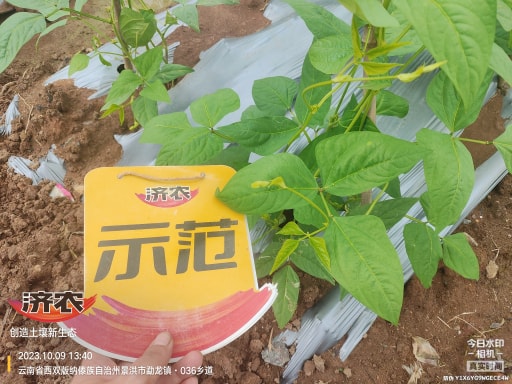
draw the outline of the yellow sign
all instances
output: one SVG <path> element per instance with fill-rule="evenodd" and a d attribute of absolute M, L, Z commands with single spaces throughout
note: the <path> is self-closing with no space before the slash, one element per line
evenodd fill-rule
<path fill-rule="evenodd" d="M 245 216 L 230 209 L 215 198 L 215 190 L 224 186 L 234 173 L 231 168 L 223 166 L 199 166 L 195 167 L 137 167 L 99 168 L 90 172 L 85 179 L 85 291 L 86 298 L 99 293 L 96 308 L 112 311 L 100 298 L 100 294 L 121 302 L 126 305 L 147 310 L 164 311 L 185 310 L 217 302 L 237 292 L 258 288 L 254 271 L 253 260 Z"/>

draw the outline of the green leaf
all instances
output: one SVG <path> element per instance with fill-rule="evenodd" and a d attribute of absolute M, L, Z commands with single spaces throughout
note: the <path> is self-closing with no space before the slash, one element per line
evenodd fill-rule
<path fill-rule="evenodd" d="M 331 79 L 330 75 L 320 71 L 312 65 L 308 54 L 304 60 L 302 69 L 298 95 L 295 105 L 295 112 L 298 119 L 301 123 L 304 123 L 310 112 L 309 106 L 315 105 L 321 101 L 326 94 L 330 92 L 332 86 L 328 84 L 323 86 L 316 87 L 303 94 L 303 92 L 308 86 L 319 83 L 328 81 Z M 316 125 L 322 126 L 325 118 L 329 111 L 331 102 L 330 96 L 323 105 L 316 112 L 313 116 L 308 125 L 312 127 Z"/>
<path fill-rule="evenodd" d="M 75 0 L 75 8 L 73 8 L 77 11 L 81 11 L 83 6 L 84 5 L 86 4 L 88 0 Z"/>
<path fill-rule="evenodd" d="M 290 110 L 298 91 L 298 84 L 293 80 L 283 76 L 275 76 L 257 80 L 254 82 L 252 90 L 252 95 L 256 105 L 260 110 L 271 116 L 280 116 L 285 114 L 289 110 Z"/>
<path fill-rule="evenodd" d="M 384 226 L 380 220 L 374 216 L 334 217 L 325 232 L 325 239 L 328 251 L 331 256 L 331 272 L 337 282 L 363 304 L 387 321 L 397 324 L 402 304 L 404 284 L 403 273 L 398 256 L 388 237 Z"/>
<path fill-rule="evenodd" d="M 84 69 L 88 66 L 90 59 L 88 55 L 80 53 L 78 53 L 73 56 L 70 62 L 69 67 L 68 76 L 70 76 L 75 73 Z"/>
<path fill-rule="evenodd" d="M 236 111 L 240 106 L 240 101 L 237 93 L 232 90 L 233 89 L 221 89 L 211 94 L 206 95 L 198 99 L 191 103 L 190 109 L 193 119 L 198 123 L 207 127 L 212 128 L 225 116 L 229 113 Z"/>
<path fill-rule="evenodd" d="M 497 3 L 497 19 L 505 31 L 509 31 L 508 32 L 512 30 L 512 5 L 510 5 L 506 4 L 506 2 L 502 0 L 498 0 Z"/>
<path fill-rule="evenodd" d="M 40 14 L 24 12 L 19 12 L 10 16 L 0 24 L 0 73 L 4 71 L 14 59 L 23 45 L 29 41 L 35 35 L 45 30 L 46 26 L 46 22 L 44 16 Z"/>
<path fill-rule="evenodd" d="M 202 127 L 198 127 L 179 131 L 172 141 L 165 142 L 157 157 L 156 165 L 195 165 L 204 163 L 220 153 L 223 148 L 223 140 L 211 132 L 208 128 Z"/>
<path fill-rule="evenodd" d="M 49 25 L 44 31 L 42 31 L 37 40 L 36 47 L 39 42 L 40 39 L 44 36 L 50 33 L 56 29 L 62 27 L 67 24 L 67 19 L 62 19 Z"/>
<path fill-rule="evenodd" d="M 303 20 L 316 39 L 320 39 L 332 35 L 346 35 L 350 38 L 351 31 L 349 26 L 322 6 L 303 0 L 285 0 Z"/>
<path fill-rule="evenodd" d="M 388 230 L 401 220 L 418 200 L 417 198 L 397 198 L 378 202 L 371 211 L 371 215 L 379 217 L 382 221 Z M 348 216 L 364 215 L 368 211 L 370 204 L 365 205 L 353 208 L 348 212 Z"/>
<path fill-rule="evenodd" d="M 299 295 L 300 285 L 299 277 L 295 272 L 292 267 L 288 265 L 283 268 L 274 274 L 273 279 L 273 283 L 277 285 L 278 293 L 277 297 L 272 306 L 274 314 L 278 324 L 279 328 L 283 328 L 293 315 L 296 309 Z"/>
<path fill-rule="evenodd" d="M 134 63 L 137 70 L 141 77 L 147 81 L 151 80 L 159 71 L 161 65 L 163 61 L 163 52 L 162 47 L 159 46 L 148 50 L 134 59 Z"/>
<path fill-rule="evenodd" d="M 423 43 L 438 63 L 447 60 L 447 64 L 442 68 L 453 83 L 461 97 L 465 106 L 470 106 L 474 96 L 478 91 L 487 70 L 493 44 L 496 22 L 496 1 L 468 0 L 394 0 L 394 4 L 406 17 L 413 26 Z"/>
<path fill-rule="evenodd" d="M 367 21 L 370 24 L 376 27 L 396 27 L 399 25 L 396 19 L 388 13 L 388 12 L 383 6 L 381 2 L 377 0 L 339 0 L 341 4 L 345 6 L 350 11 L 362 19 Z"/>
<path fill-rule="evenodd" d="M 111 89 L 108 94 L 104 105 L 101 110 L 105 110 L 114 104 L 118 105 L 122 105 L 138 88 L 142 83 L 142 79 L 135 73 L 129 70 L 123 70 L 118 77 L 114 82 Z"/>
<path fill-rule="evenodd" d="M 333 35 L 314 40 L 310 48 L 308 55 L 313 66 L 322 72 L 328 74 L 336 74 L 341 71 L 353 54 L 351 35 L 347 34 L 343 34 L 341 35 Z"/>
<path fill-rule="evenodd" d="M 316 152 L 317 161 L 320 171 L 324 188 L 328 192 L 340 196 L 345 196 L 357 194 L 383 184 L 408 171 L 421 159 L 425 151 L 415 144 L 380 133 L 370 132 L 351 132 L 346 134 L 335 136 L 321 142 L 317 145 Z"/>
<path fill-rule="evenodd" d="M 251 151 L 237 144 L 232 144 L 217 155 L 205 162 L 204 164 L 221 165 L 226 165 L 238 171 L 249 164 L 249 158 Z"/>
<path fill-rule="evenodd" d="M 276 212 L 286 209 L 296 208 L 310 204 L 302 197 L 297 195 L 296 191 L 312 200 L 317 194 L 318 189 L 315 178 L 306 166 L 297 156 L 287 153 L 280 153 L 262 158 L 242 169 L 231 178 L 222 191 L 217 192 L 217 197 L 224 203 L 234 210 L 248 214 L 260 214 Z M 276 182 L 281 177 L 281 184 Z"/>
<path fill-rule="evenodd" d="M 403 118 L 408 114 L 409 110 L 409 105 L 408 100 L 391 92 L 386 90 L 382 90 L 377 94 L 376 101 L 377 114 L 380 115 L 392 116 L 396 117 Z"/>
<path fill-rule="evenodd" d="M 325 280 L 332 284 L 336 283 L 334 279 L 320 260 L 310 242 L 301 241 L 299 246 L 291 256 L 290 259 L 294 265 L 303 271 L 314 277 Z"/>
<path fill-rule="evenodd" d="M 479 276 L 479 265 L 478 260 L 474 252 L 463 233 L 456 233 L 456 234 L 444 237 L 443 240 L 443 260 L 445 265 L 462 276 L 469 279 L 478 280 Z"/>
<path fill-rule="evenodd" d="M 197 9 L 196 5 L 192 4 L 187 4 L 179 7 L 174 8 L 172 12 L 175 17 L 189 26 L 193 30 L 196 32 L 200 32 L 199 23 L 199 18 Z"/>
<path fill-rule="evenodd" d="M 313 248 L 318 259 L 324 268 L 328 271 L 330 270 L 330 256 L 326 246 L 325 239 L 320 237 L 309 237 L 309 242 L 312 247 Z"/>
<path fill-rule="evenodd" d="M 433 278 L 437 271 L 439 262 L 443 254 L 441 243 L 436 233 L 430 227 L 425 224 L 417 223 L 409 223 L 404 228 L 403 236 L 404 236 L 406 250 L 413 269 L 423 286 L 427 288 L 431 286 Z"/>
<path fill-rule="evenodd" d="M 297 132 L 299 128 L 295 122 L 283 116 L 278 116 L 270 117 L 267 116 L 254 119 L 248 119 L 218 128 L 218 131 L 234 140 L 241 145 L 251 150 L 260 155 L 268 155 L 275 152 L 288 143 L 288 142 Z"/>
<path fill-rule="evenodd" d="M 426 193 L 428 204 L 425 204 L 425 197 L 421 198 L 429 221 L 436 227 L 437 233 L 445 227 L 457 221 L 469 198 L 474 184 L 474 168 L 471 154 L 461 142 L 449 135 L 424 129 L 418 132 L 417 137 L 418 143 L 431 151 L 424 157 L 424 169 L 426 182 L 428 189 Z"/>
<path fill-rule="evenodd" d="M 104 58 L 104 56 L 100 53 L 99 52 L 98 57 L 99 59 L 102 64 L 106 66 L 112 66 L 112 64 Z"/>
<path fill-rule="evenodd" d="M 144 131 L 141 136 L 140 142 L 145 143 L 149 143 L 164 144 L 169 141 L 174 140 L 176 135 L 186 129 L 192 129 L 192 127 L 185 112 L 175 112 L 170 114 L 158 115 L 153 118 L 144 125 Z"/>
<path fill-rule="evenodd" d="M 176 64 L 164 64 L 160 69 L 156 76 L 163 84 L 168 83 L 176 79 L 194 71 L 193 69 L 187 66 Z"/>
<path fill-rule="evenodd" d="M 139 122 L 144 127 L 150 120 L 158 115 L 157 101 L 155 101 L 139 95 L 132 104 L 132 110 L 135 120 Z"/>
<path fill-rule="evenodd" d="M 510 58 L 504 50 L 498 44 L 493 44 L 489 67 L 505 80 L 507 83 L 512 84 L 512 62 Z"/>
<path fill-rule="evenodd" d="M 308 205 L 294 210 L 293 214 L 295 219 L 300 223 L 306 225 L 311 225 L 317 228 L 321 228 L 325 226 L 328 220 L 327 218 L 311 205 Z M 320 195 L 316 195 L 312 201 L 317 207 L 323 207 L 323 203 Z M 333 207 L 329 206 L 330 212 L 332 215 L 339 214 Z"/>
<path fill-rule="evenodd" d="M 512 173 L 512 125 L 506 126 L 505 132 L 493 141 L 494 146 L 495 146 L 502 156 L 508 171 Z"/>
<path fill-rule="evenodd" d="M 8 3 L 19 8 L 32 9 L 37 11 L 44 15 L 50 21 L 54 21 L 60 18 L 69 14 L 69 13 L 64 11 L 60 11 L 61 8 L 69 8 L 69 0 L 55 0 L 51 1 L 45 0 L 13 0 Z"/>
<path fill-rule="evenodd" d="M 273 274 L 277 270 L 288 260 L 290 256 L 297 248 L 299 244 L 299 240 L 295 239 L 286 239 L 277 254 L 273 265 L 269 274 Z"/>
<path fill-rule="evenodd" d="M 148 83 L 145 83 L 144 87 L 140 93 L 140 95 L 151 100 L 159 102 L 170 103 L 171 101 L 170 97 L 166 88 L 159 80 L 155 80 Z"/>
<path fill-rule="evenodd" d="M 257 277 L 259 279 L 270 275 L 270 272 L 274 263 L 274 261 L 279 250 L 282 247 L 283 241 L 276 241 L 274 240 L 260 253 L 255 260 L 255 264 Z"/>
<path fill-rule="evenodd" d="M 122 36 L 128 45 L 132 47 L 139 47 L 144 46 L 149 43 L 157 31 L 157 25 L 154 13 L 152 10 L 144 10 L 136 11 L 130 8 L 123 7 L 119 19 L 119 24 Z"/>
<path fill-rule="evenodd" d="M 297 236 L 301 236 L 305 235 L 305 233 L 295 222 L 291 221 L 290 221 L 281 229 L 276 233 L 279 235 Z"/>
<path fill-rule="evenodd" d="M 466 128 L 476 120 L 481 110 L 488 87 L 493 75 L 491 71 L 488 71 L 488 74 L 474 98 L 471 105 L 465 106 L 461 98 L 453 84 L 444 72 L 439 72 L 430 83 L 427 92 L 427 102 L 429 106 L 439 119 L 453 132 Z"/>

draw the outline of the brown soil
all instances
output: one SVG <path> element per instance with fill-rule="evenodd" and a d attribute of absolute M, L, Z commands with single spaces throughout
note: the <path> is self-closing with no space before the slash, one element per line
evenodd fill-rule
<path fill-rule="evenodd" d="M 14 372 L 23 362 L 16 359 L 18 351 L 84 351 L 82 347 L 67 338 L 30 338 L 12 337 L 10 330 L 17 327 L 40 328 L 41 324 L 26 319 L 12 312 L 6 299 L 20 298 L 23 291 L 80 291 L 83 287 L 83 206 L 80 201 L 80 187 L 87 172 L 95 167 L 115 165 L 122 154 L 112 134 L 125 132 L 126 127 L 120 127 L 116 117 L 100 119 L 98 113 L 103 101 L 86 102 L 88 91 L 75 89 L 68 81 L 46 87 L 42 85 L 46 78 L 68 63 L 71 56 L 89 45 L 90 31 L 76 22 L 43 38 L 36 50 L 34 41 L 26 46 L 18 58 L 0 77 L 0 113 L 4 112 L 15 93 L 21 94 L 20 107 L 22 114 L 11 136 L 0 136 L 0 296 L 0 383 L 67 383 L 70 377 L 42 376 L 24 376 L 6 372 L 7 356 L 11 356 Z M 340 344 L 307 362 L 297 383 L 407 383 L 409 376 L 401 366 L 414 363 L 412 337 L 419 336 L 428 340 L 440 356 L 439 366 L 423 365 L 424 373 L 417 383 L 442 383 L 444 375 L 466 375 L 465 364 L 473 351 L 466 342 L 472 338 L 504 339 L 504 346 L 498 350 L 507 364 L 506 374 L 511 375 L 512 345 L 512 177 L 508 177 L 472 212 L 459 230 L 468 233 L 475 241 L 474 248 L 480 260 L 481 276 L 478 281 L 468 281 L 441 267 L 430 289 L 424 289 L 415 277 L 406 284 L 404 304 L 399 325 L 393 326 L 381 320 L 377 321 L 346 362 L 341 362 L 337 355 Z M 234 383 L 253 384 L 278 383 L 283 369 L 266 364 L 261 357 L 261 351 L 279 330 L 270 311 L 249 331 L 231 344 L 205 357 L 204 366 L 213 366 L 213 375 L 201 377 L 200 382 L 206 384 Z M 183 42 L 176 54 L 175 62 L 191 65 L 197 62 L 199 53 L 223 36 L 240 36 L 262 28 L 268 23 L 260 13 L 265 4 L 260 0 L 246 0 L 239 6 L 202 8 L 201 13 L 201 35 L 180 30 L 175 38 Z M 67 173 L 65 185 L 74 192 L 75 202 L 62 198 L 53 200 L 49 196 L 53 183 L 44 182 L 36 186 L 6 166 L 10 155 L 29 157 L 35 163 L 48 152 L 52 144 L 57 145 L 57 154 L 65 159 Z M 330 286 L 305 277 L 296 318 L 288 326 L 298 328 L 303 312 L 316 302 Z M 486 131 L 494 137 L 503 131 L 503 122 L 498 118 L 501 99 L 497 96 L 485 110 L 474 129 L 479 137 Z M 86 11 L 102 12 L 103 7 L 101 0 L 87 2 Z M 486 269 L 493 260 L 499 267 L 497 274 L 487 274 Z M 489 156 L 476 148 L 474 156 Z M 74 365 L 78 361 L 62 361 L 61 365 Z M 55 363 L 40 361 L 39 365 Z"/>

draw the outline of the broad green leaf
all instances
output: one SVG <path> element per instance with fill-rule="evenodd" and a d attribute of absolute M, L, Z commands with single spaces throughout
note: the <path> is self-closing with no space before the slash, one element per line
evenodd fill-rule
<path fill-rule="evenodd" d="M 474 98 L 471 105 L 465 106 L 460 96 L 452 83 L 445 73 L 441 71 L 434 78 L 428 86 L 426 99 L 429 106 L 439 119 L 453 132 L 466 128 L 476 120 L 481 110 L 488 87 L 493 75 L 491 71 L 489 71 L 480 88 Z"/>
<path fill-rule="evenodd" d="M 196 122 L 207 127 L 212 128 L 225 116 L 229 113 L 236 111 L 240 106 L 240 101 L 237 93 L 231 89 L 225 88 L 227 89 L 221 89 L 211 94 L 206 95 L 192 102 L 190 106 L 190 110 L 193 118 Z"/>
<path fill-rule="evenodd" d="M 255 260 L 255 263 L 257 278 L 262 278 L 270 275 L 270 271 L 274 263 L 277 254 L 279 250 L 282 247 L 283 241 L 278 241 L 274 240 L 259 254 Z"/>
<path fill-rule="evenodd" d="M 77 11 L 81 11 L 83 6 L 84 5 L 86 4 L 88 0 L 75 0 L 75 8 L 73 8 Z"/>
<path fill-rule="evenodd" d="M 160 69 L 156 76 L 163 84 L 168 83 L 176 79 L 194 71 L 193 69 L 187 66 L 176 64 L 164 64 Z"/>
<path fill-rule="evenodd" d="M 165 143 L 159 153 L 156 161 L 156 165 L 195 165 L 204 163 L 221 152 L 223 148 L 223 140 L 211 132 L 208 128 L 202 127 L 198 127 L 180 131 L 173 140 Z"/>
<path fill-rule="evenodd" d="M 200 32 L 199 22 L 199 18 L 197 8 L 195 4 L 186 4 L 179 7 L 174 8 L 172 12 L 174 16 L 178 19 L 183 22 L 193 30 L 196 32 Z"/>
<path fill-rule="evenodd" d="M 321 214 L 316 208 L 311 205 L 307 205 L 294 210 L 293 214 L 295 219 L 300 223 L 306 225 L 311 225 L 318 229 L 324 227 L 328 221 L 328 218 Z M 324 209 L 322 200 L 320 195 L 316 195 L 312 201 L 315 205 L 321 209 Z M 333 207 L 329 206 L 332 215 L 339 214 Z"/>
<path fill-rule="evenodd" d="M 44 31 L 46 27 L 46 22 L 44 16 L 36 13 L 19 12 L 10 16 L 0 24 L 0 73 L 4 71 L 14 59 L 23 45 L 29 41 L 35 35 Z"/>
<path fill-rule="evenodd" d="M 379 0 L 339 0 L 345 7 L 360 18 L 367 21 L 370 24 L 376 27 L 394 27 L 398 26 L 397 20 L 391 15 L 387 11 Z"/>
<path fill-rule="evenodd" d="M 380 115 L 392 116 L 396 117 L 403 118 L 408 114 L 409 110 L 409 104 L 408 100 L 391 92 L 386 90 L 382 90 L 377 94 L 376 98 L 376 102 L 377 114 Z"/>
<path fill-rule="evenodd" d="M 506 126 L 505 132 L 493 141 L 494 146 L 495 146 L 502 156 L 508 171 L 512 173 L 512 125 Z"/>
<path fill-rule="evenodd" d="M 404 284 L 403 273 L 397 253 L 388 237 L 384 226 L 380 220 L 374 216 L 334 217 L 325 232 L 325 240 L 331 259 L 331 272 L 337 282 L 363 304 L 387 321 L 397 324 L 402 304 Z"/>
<path fill-rule="evenodd" d="M 395 0 L 393 2 L 413 26 L 419 37 L 437 62 L 447 60 L 447 64 L 442 68 L 453 83 L 461 97 L 466 108 L 471 105 L 475 94 L 477 93 L 486 73 L 492 49 L 496 23 L 496 1 L 468 0 Z"/>
<path fill-rule="evenodd" d="M 436 233 L 430 227 L 425 224 L 417 223 L 409 223 L 404 228 L 403 236 L 404 236 L 406 251 L 414 271 L 422 284 L 426 288 L 431 286 L 433 278 L 437 271 L 439 262 L 443 254 L 441 243 Z"/>
<path fill-rule="evenodd" d="M 70 62 L 69 67 L 68 76 L 70 76 L 75 73 L 84 69 L 88 66 L 90 59 L 88 55 L 80 53 L 78 53 L 73 56 Z"/>
<path fill-rule="evenodd" d="M 132 102 L 132 111 L 135 119 L 144 127 L 150 120 L 158 115 L 157 102 L 149 99 L 140 95 Z"/>
<path fill-rule="evenodd" d="M 257 80 L 254 82 L 252 90 L 252 96 L 257 107 L 270 116 L 279 116 L 283 115 L 290 109 L 297 94 L 298 86 L 294 80 L 283 76 L 275 76 Z"/>
<path fill-rule="evenodd" d="M 141 136 L 140 142 L 145 143 L 149 143 L 164 144 L 169 141 L 174 141 L 175 137 L 182 131 L 186 129 L 193 129 L 186 114 L 183 112 L 175 112 L 170 114 L 158 115 L 153 118 L 144 125 L 144 131 Z"/>
<path fill-rule="evenodd" d="M 426 192 L 428 204 L 423 204 L 429 220 L 435 227 L 438 233 L 445 227 L 457 221 L 469 198 L 474 184 L 474 168 L 471 154 L 461 142 L 449 135 L 422 128 L 417 135 L 418 144 L 431 151 L 424 158 L 424 170 L 428 191 Z M 422 198 L 422 205 L 426 199 Z"/>
<path fill-rule="evenodd" d="M 445 265 L 459 274 L 464 277 L 470 279 L 478 280 L 479 276 L 479 265 L 478 260 L 474 252 L 463 233 L 457 233 L 443 238 L 443 261 Z"/>
<path fill-rule="evenodd" d="M 283 244 L 279 250 L 277 254 L 273 265 L 269 274 L 273 274 L 277 270 L 288 260 L 290 256 L 297 248 L 299 244 L 299 240 L 295 239 L 286 239 Z"/>
<path fill-rule="evenodd" d="M 260 155 L 268 155 L 275 152 L 288 143 L 288 142 L 297 132 L 299 128 L 295 122 L 283 116 L 278 116 L 270 117 L 266 116 L 261 118 L 243 120 L 229 125 L 218 128 L 218 131 L 236 142 Z"/>
<path fill-rule="evenodd" d="M 204 164 L 219 165 L 226 165 L 238 171 L 249 164 L 249 158 L 251 151 L 237 144 L 232 144 L 217 155 L 205 162 Z"/>
<path fill-rule="evenodd" d="M 321 237 L 309 237 L 309 242 L 312 247 L 313 248 L 318 259 L 324 268 L 328 271 L 330 270 L 330 256 L 326 246 L 325 239 Z"/>
<path fill-rule="evenodd" d="M 122 105 L 138 88 L 142 83 L 142 79 L 135 73 L 129 70 L 123 70 L 120 74 L 118 78 L 114 81 L 106 99 L 105 104 L 101 109 L 102 111 L 107 109 L 114 104 L 118 105 Z"/>
<path fill-rule="evenodd" d="M 163 61 L 163 52 L 162 47 L 159 46 L 148 50 L 135 58 L 134 63 L 137 70 L 141 77 L 147 81 L 151 80 L 159 71 L 161 65 Z"/>
<path fill-rule="evenodd" d="M 139 47 L 144 46 L 149 43 L 154 35 L 157 31 L 157 25 L 154 13 L 152 10 L 144 10 L 136 11 L 130 8 L 123 7 L 121 11 L 119 22 L 121 33 L 126 43 L 132 47 Z"/>
<path fill-rule="evenodd" d="M 382 221 L 388 230 L 401 220 L 418 200 L 417 198 L 397 198 L 383 201 L 376 203 L 371 212 L 371 215 L 379 217 Z M 352 209 L 348 212 L 348 216 L 364 215 L 368 210 L 370 205 L 363 205 Z"/>
<path fill-rule="evenodd" d="M 272 306 L 274 314 L 278 324 L 279 328 L 283 328 L 292 317 L 297 307 L 300 287 L 300 281 L 298 276 L 291 266 L 288 265 L 283 268 L 274 274 L 273 279 L 273 283 L 277 285 L 278 294 L 276 299 Z"/>
<path fill-rule="evenodd" d="M 140 93 L 140 95 L 151 100 L 159 102 L 170 103 L 171 99 L 165 86 L 158 80 L 154 80 L 144 84 L 144 87 Z"/>
<path fill-rule="evenodd" d="M 308 54 L 304 60 L 302 69 L 298 95 L 295 105 L 295 112 L 298 119 L 301 123 L 304 123 L 310 112 L 310 107 L 317 104 L 331 90 L 332 86 L 330 85 L 326 85 L 317 87 L 304 93 L 303 92 L 308 86 L 322 82 L 328 81 L 332 78 L 328 74 L 321 72 L 312 65 Z M 313 116 L 308 125 L 312 127 L 316 125 L 322 126 L 325 118 L 329 111 L 331 102 L 330 96 L 326 101 L 316 112 Z"/>
<path fill-rule="evenodd" d="M 349 26 L 322 6 L 303 0 L 285 0 L 303 20 L 316 39 L 320 39 L 332 35 L 346 35 L 350 38 L 351 31 Z"/>
<path fill-rule="evenodd" d="M 60 8 L 69 8 L 69 0 L 55 0 L 51 1 L 45 0 L 13 0 L 8 3 L 19 8 L 32 9 L 37 11 L 44 15 L 49 21 L 54 21 L 61 17 L 65 16 L 69 14 L 69 12 L 61 11 Z"/>
<path fill-rule="evenodd" d="M 353 54 L 351 35 L 347 34 L 341 34 L 339 35 L 333 35 L 314 40 L 308 53 L 309 58 L 313 66 L 322 72 L 328 74 L 336 74 L 341 71 Z"/>
<path fill-rule="evenodd" d="M 505 80 L 507 83 L 512 84 L 512 63 L 511 59 L 503 49 L 498 44 L 493 44 L 489 67 Z"/>
<path fill-rule="evenodd" d="M 313 276 L 327 281 L 332 284 L 336 283 L 334 279 L 320 260 L 313 247 L 310 241 L 301 241 L 299 246 L 291 256 L 291 260 L 293 264 L 303 271 Z"/>
<path fill-rule="evenodd" d="M 375 132 L 352 132 L 327 139 L 317 144 L 316 155 L 324 189 L 328 192 L 340 196 L 354 195 L 385 183 L 410 170 L 422 157 L 425 151 L 416 144 Z"/>
<path fill-rule="evenodd" d="M 511 31 L 512 29 L 512 5 L 508 4 L 506 4 L 506 2 L 502 0 L 498 0 L 497 3 L 497 19 L 505 31 Z"/>
<path fill-rule="evenodd" d="M 295 222 L 291 221 L 290 221 L 281 229 L 276 233 L 279 235 L 297 236 L 301 236 L 305 235 L 305 233 Z"/>
<path fill-rule="evenodd" d="M 234 210 L 248 214 L 260 214 L 276 212 L 286 209 L 296 208 L 308 205 L 307 201 L 296 193 L 304 195 L 308 199 L 313 199 L 317 194 L 317 186 L 315 178 L 305 165 L 297 156 L 287 153 L 280 153 L 262 158 L 237 172 L 217 195 L 220 200 Z"/>

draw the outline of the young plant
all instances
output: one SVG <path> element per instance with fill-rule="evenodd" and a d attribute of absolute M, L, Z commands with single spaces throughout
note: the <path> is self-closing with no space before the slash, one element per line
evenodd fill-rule
<path fill-rule="evenodd" d="M 429 288 L 440 261 L 466 278 L 479 279 L 478 260 L 463 234 L 440 236 L 441 231 L 458 220 L 474 186 L 474 168 L 471 156 L 458 134 L 477 118 L 494 71 L 512 83 L 512 63 L 509 57 L 512 25 L 502 13 L 512 14 L 512 2 L 508 0 L 446 0 L 441 3 L 431 0 L 340 0 L 354 15 L 350 26 L 320 6 L 301 0 L 286 0 L 302 18 L 315 38 L 303 62 L 300 84 L 286 77 L 265 78 L 255 82 L 252 91 L 255 105 L 244 111 L 240 122 L 218 127 L 222 118 L 239 107 L 238 97 L 233 91 L 224 89 L 195 101 L 190 108 L 192 118 L 201 126 L 194 126 L 182 112 L 158 116 L 148 122 L 141 140 L 163 144 L 156 163 L 161 165 L 215 163 L 234 165 L 239 170 L 216 197 L 237 211 L 264 218 L 275 237 L 257 261 L 258 276 L 271 275 L 280 292 L 273 309 L 280 327 L 284 326 L 294 313 L 297 304 L 300 282 L 295 268 L 340 286 L 342 294 L 348 292 L 381 317 L 396 324 L 401 310 L 404 284 L 403 274 L 397 253 L 386 231 L 404 217 L 410 220 L 403 232 L 407 252 L 414 270 L 424 286 Z M 388 90 L 393 81 L 411 83 L 426 72 L 436 72 L 426 94 L 427 104 L 448 129 L 443 133 L 422 129 L 417 133 L 416 142 L 410 142 L 381 133 L 375 123 L 375 113 L 402 118 L 408 113 L 408 101 Z M 428 190 L 418 198 L 402 197 L 400 193 L 400 176 L 416 165 L 422 160 Z M 494 145 L 503 156 L 508 169 L 512 172 L 512 125 L 494 141 L 470 140 L 485 145 Z M 426 49 L 435 62 L 408 72 L 409 63 Z M 425 222 L 406 215 L 409 209 L 419 200 L 427 216 Z M 290 145 L 302 136 L 309 143 L 300 154 L 288 153 Z M 348 85 L 356 82 L 365 91 L 360 99 L 348 98 Z M 376 199 L 364 202 L 370 190 L 379 191 Z M 262 157 L 249 165 L 250 152 Z M 337 103 L 332 102 L 334 95 L 342 95 Z M 391 60 L 392 56 L 404 56 L 402 60 Z"/>
<path fill-rule="evenodd" d="M 69 19 L 78 19 L 89 25 L 90 21 L 105 23 L 115 37 L 113 41 L 124 61 L 124 68 L 120 68 L 120 75 L 114 82 L 102 109 L 104 117 L 116 111 L 123 123 L 125 108 L 131 107 L 135 120 L 134 128 L 140 124 L 144 124 L 157 115 L 157 102 L 169 103 L 168 86 L 176 79 L 192 71 L 190 67 L 168 63 L 167 47 L 165 37 L 166 31 L 180 20 L 194 30 L 199 31 L 197 5 L 235 4 L 233 0 L 200 0 L 194 4 L 189 4 L 184 0 L 178 1 L 178 6 L 173 8 L 172 12 L 168 11 L 162 25 L 158 26 L 155 13 L 148 4 L 152 0 L 111 0 L 107 18 L 82 12 L 82 8 L 88 0 L 75 0 L 72 9 L 69 0 L 10 0 L 11 4 L 17 7 L 29 9 L 33 12 L 17 12 L 5 20 L 0 26 L 0 72 L 4 71 L 16 56 L 22 46 L 39 33 L 39 38 L 66 24 Z M 78 53 L 71 58 L 69 74 L 86 69 L 92 56 Z M 105 66 L 113 65 L 104 57 L 107 52 L 102 52 L 99 36 L 93 38 L 94 53 Z"/>

